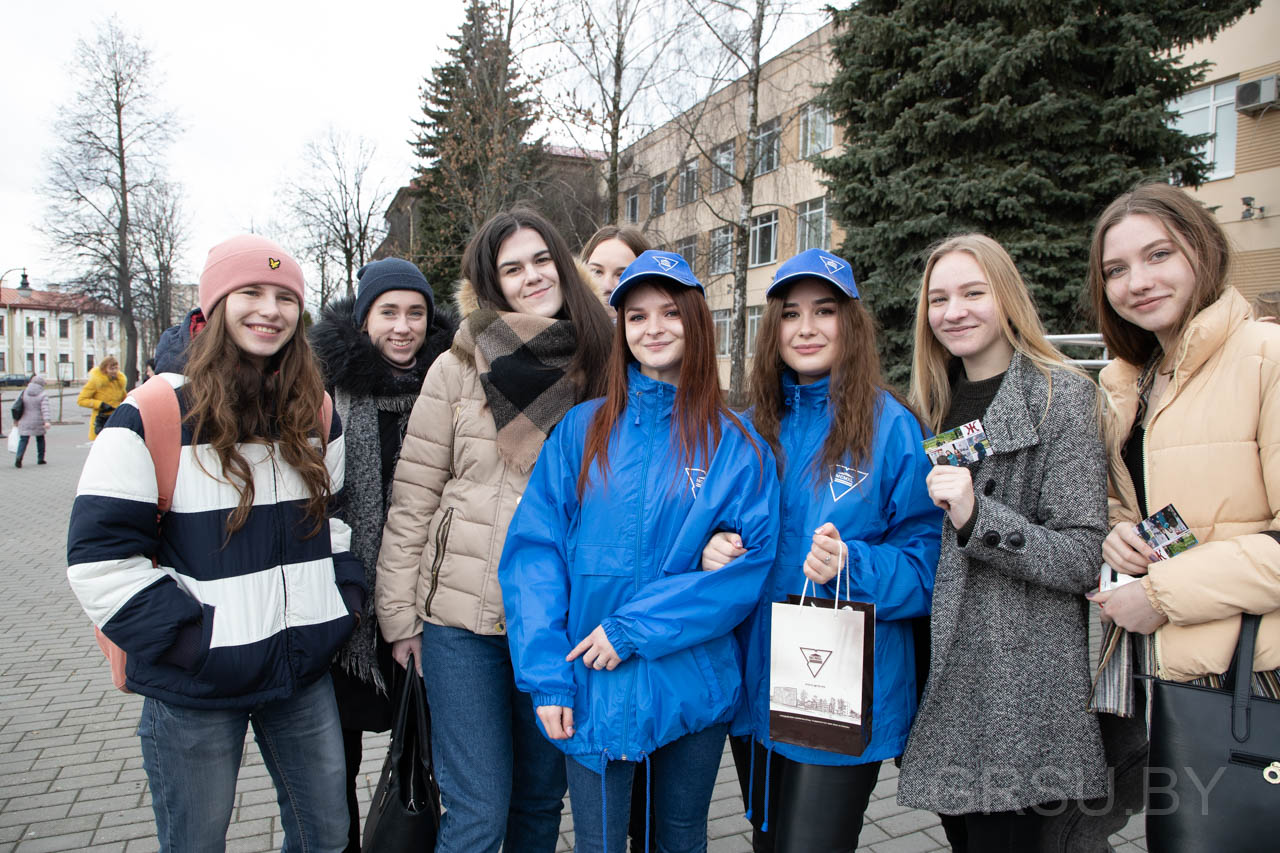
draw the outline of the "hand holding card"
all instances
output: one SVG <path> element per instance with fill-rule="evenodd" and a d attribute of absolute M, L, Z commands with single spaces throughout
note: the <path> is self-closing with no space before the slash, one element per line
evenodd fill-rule
<path fill-rule="evenodd" d="M 923 448 L 934 465 L 958 465 L 978 461 L 992 453 L 991 443 L 985 434 L 980 420 L 976 419 L 951 430 L 945 431 L 923 441 Z"/>

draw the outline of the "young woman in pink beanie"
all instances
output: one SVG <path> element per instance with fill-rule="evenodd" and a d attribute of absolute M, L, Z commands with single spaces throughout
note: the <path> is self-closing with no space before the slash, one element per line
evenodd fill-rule
<path fill-rule="evenodd" d="M 160 521 L 155 460 L 145 441 L 137 398 L 127 397 L 94 444 L 80 481 L 68 536 L 69 579 L 87 614 L 127 655 L 127 688 L 145 697 L 138 729 L 162 851 L 223 850 L 247 726 L 251 724 L 277 791 L 286 851 L 342 851 L 347 839 L 343 744 L 328 664 L 359 619 L 365 599 L 364 571 L 349 551 L 351 529 L 330 511 L 342 503 L 344 439 L 336 414 L 325 431 L 326 394 L 307 337 L 299 332 L 303 298 L 302 269 L 276 243 L 251 234 L 222 242 L 211 251 L 198 287 L 205 324 L 187 346 L 185 374 L 161 373 L 174 388 L 181 414 L 181 446 L 171 505 Z"/>

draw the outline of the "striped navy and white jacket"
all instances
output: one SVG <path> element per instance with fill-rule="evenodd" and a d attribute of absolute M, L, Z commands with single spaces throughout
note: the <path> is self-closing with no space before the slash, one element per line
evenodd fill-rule
<path fill-rule="evenodd" d="M 366 595 L 363 568 L 349 551 L 351 529 L 337 516 L 308 539 L 312 524 L 305 516 L 306 486 L 297 472 L 266 444 L 241 444 L 239 450 L 252 465 L 256 497 L 245 526 L 228 538 L 225 521 L 239 501 L 235 487 L 204 472 L 221 470 L 210 445 L 193 445 L 191 426 L 184 423 L 179 468 L 170 511 L 157 521 L 158 491 L 153 461 L 144 441 L 141 416 L 131 395 L 116 411 L 93 445 L 79 482 L 68 533 L 68 578 L 87 615 L 127 654 L 127 688 L 143 695 L 192 708 L 244 708 L 287 696 L 326 673 L 333 654 L 349 634 Z M 340 420 L 335 412 L 324 459 L 332 481 L 333 507 L 341 506 L 345 454 Z M 184 416 L 188 406 L 179 374 L 162 374 L 176 387 Z"/>

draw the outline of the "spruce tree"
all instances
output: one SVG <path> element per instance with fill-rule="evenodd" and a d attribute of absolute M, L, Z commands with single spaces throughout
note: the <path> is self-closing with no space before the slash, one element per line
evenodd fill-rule
<path fill-rule="evenodd" d="M 1260 0 L 1162 0 L 1156 3 L 1139 0 L 1022 0 L 863 0 L 837 13 L 833 52 L 838 69 L 824 96 L 846 133 L 842 152 L 824 161 L 837 220 L 848 230 L 842 248 L 882 329 L 882 350 L 890 379 L 903 384 L 908 376 L 916 294 L 928 246 L 954 232 L 981 231 L 1000 241 L 1016 260 L 1050 332 L 1083 331 L 1089 322 L 1082 300 L 1091 223 L 1108 202 L 1140 180 L 1164 176 L 1184 185 L 1199 185 L 1207 170 L 1197 151 L 1205 138 L 1186 136 L 1173 129 L 1168 104 L 1204 78 L 1204 66 L 1178 64 L 1179 49 L 1214 34 L 1257 6 Z"/>
<path fill-rule="evenodd" d="M 415 259 L 443 297 L 447 295 L 459 274 L 462 252 L 469 237 L 489 216 L 530 197 L 530 188 L 544 170 L 542 141 L 527 139 L 539 113 L 530 83 L 522 78 L 511 43 L 515 26 L 513 6 L 496 0 L 469 0 L 464 21 L 447 52 L 449 59 L 434 69 L 422 86 L 423 117 L 415 121 L 418 131 L 412 148 L 421 161 L 418 177 L 419 199 L 415 218 L 421 255 Z"/>

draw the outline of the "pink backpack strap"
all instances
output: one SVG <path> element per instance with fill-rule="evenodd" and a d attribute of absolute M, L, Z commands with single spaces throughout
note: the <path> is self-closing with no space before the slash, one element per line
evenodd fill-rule
<path fill-rule="evenodd" d="M 333 414 L 333 401 L 328 392 L 325 391 L 321 411 L 323 430 L 321 437 L 322 447 L 327 447 L 332 426 Z"/>
<path fill-rule="evenodd" d="M 155 468 L 158 493 L 158 507 L 161 515 L 169 510 L 176 485 L 181 447 L 181 411 L 176 391 L 163 376 L 155 376 L 133 390 L 132 395 L 138 407 L 143 425 L 144 439 Z"/>

